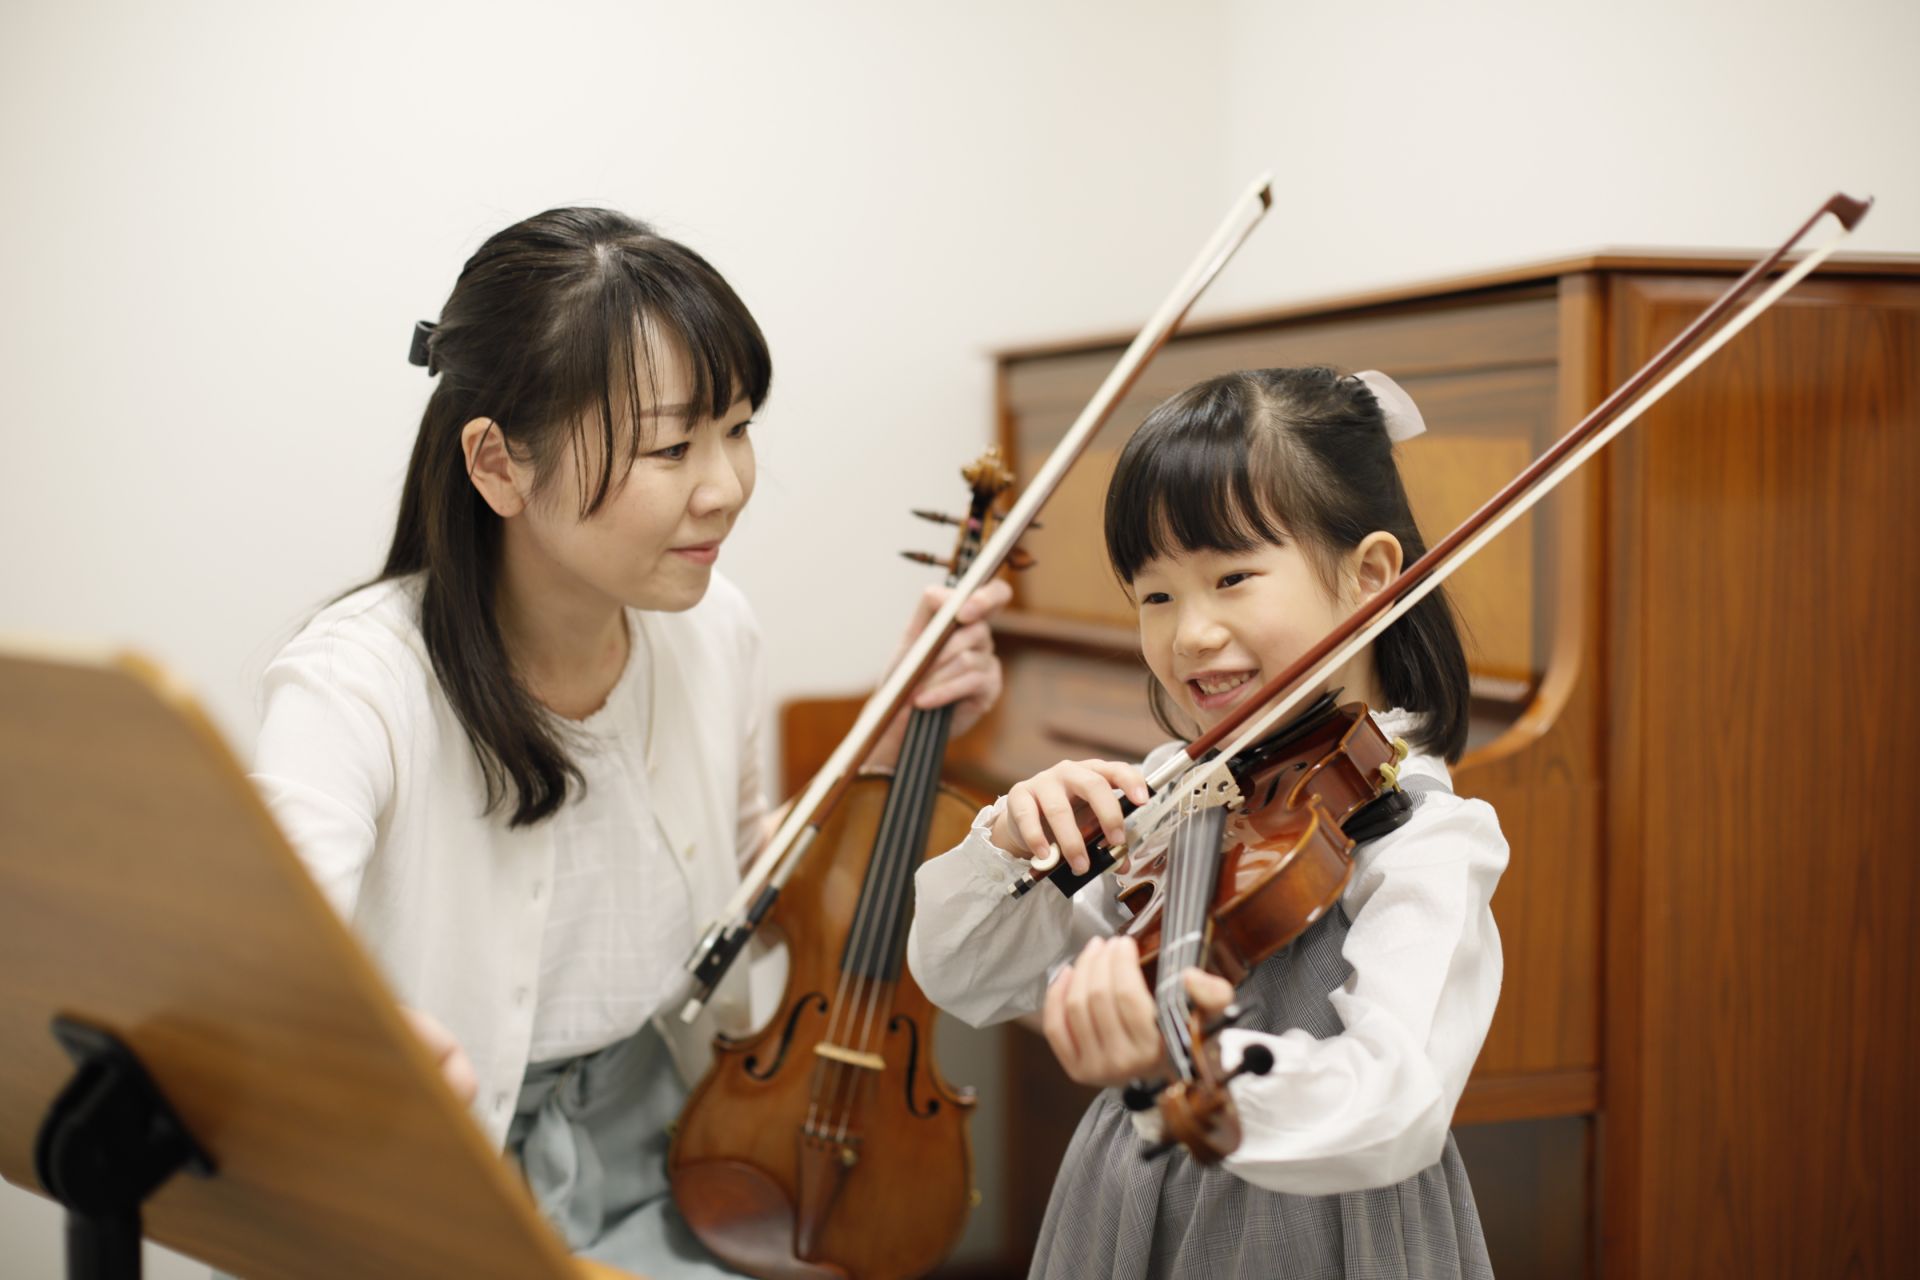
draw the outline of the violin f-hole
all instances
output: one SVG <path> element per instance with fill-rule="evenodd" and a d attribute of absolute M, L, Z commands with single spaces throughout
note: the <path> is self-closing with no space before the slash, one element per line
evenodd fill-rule
<path fill-rule="evenodd" d="M 825 1013 L 829 1005 L 825 996 L 818 992 L 813 992 L 796 1001 L 788 1016 L 774 1059 L 764 1070 L 759 1069 L 757 1055 L 749 1055 L 742 1064 L 747 1075 L 756 1080 L 764 1081 L 770 1079 L 780 1070 L 787 1058 L 800 1016 L 812 1005 L 817 1004 L 817 1011 Z"/>

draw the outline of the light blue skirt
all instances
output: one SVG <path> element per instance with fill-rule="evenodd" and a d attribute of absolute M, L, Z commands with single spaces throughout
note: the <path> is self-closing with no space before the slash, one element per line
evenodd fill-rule
<path fill-rule="evenodd" d="M 527 1069 L 507 1139 L 507 1155 L 518 1162 L 541 1211 L 572 1252 L 656 1280 L 699 1280 L 737 1276 L 707 1252 L 673 1206 L 666 1171 L 669 1131 L 688 1095 L 657 1032 L 650 1024 L 628 1039 L 582 1057 L 532 1065 Z"/>

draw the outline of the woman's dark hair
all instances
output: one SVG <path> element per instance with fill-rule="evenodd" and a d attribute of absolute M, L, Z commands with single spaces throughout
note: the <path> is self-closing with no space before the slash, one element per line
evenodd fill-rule
<path fill-rule="evenodd" d="M 1366 384 L 1322 366 L 1234 372 L 1202 382 L 1159 405 L 1125 445 L 1107 492 L 1104 531 L 1111 565 L 1124 586 L 1160 555 L 1201 550 L 1244 551 L 1291 535 L 1308 551 L 1328 591 L 1336 593 L 1339 561 L 1371 533 L 1384 530 L 1400 542 L 1407 564 L 1426 552 L 1392 454 L 1381 407 Z M 1455 616 L 1443 591 L 1433 591 L 1373 643 L 1376 674 L 1390 703 L 1420 714 L 1417 743 L 1452 762 L 1466 747 L 1469 703 L 1468 670 Z M 1179 735 L 1164 690 L 1151 680 L 1154 716 L 1167 731 Z"/>
<path fill-rule="evenodd" d="M 770 389 L 771 357 L 757 323 L 725 280 L 699 255 L 620 212 L 563 207 L 528 218 L 491 236 L 467 261 L 428 340 L 426 356 L 439 379 L 423 414 L 404 484 L 393 540 L 379 581 L 422 572 L 421 627 L 433 668 L 480 761 L 491 812 L 512 801 L 511 826 L 534 824 L 555 812 L 582 777 L 565 747 L 563 726 L 537 702 L 513 669 L 497 623 L 494 607 L 503 525 L 470 480 L 461 435 L 466 422 L 490 418 L 512 457 L 532 464 L 535 486 L 544 484 L 572 441 L 579 471 L 582 519 L 597 511 L 647 445 L 647 433 L 629 410 L 654 402 L 654 361 L 665 352 L 685 353 L 690 394 L 686 419 L 721 416 L 742 397 L 758 409 Z"/>

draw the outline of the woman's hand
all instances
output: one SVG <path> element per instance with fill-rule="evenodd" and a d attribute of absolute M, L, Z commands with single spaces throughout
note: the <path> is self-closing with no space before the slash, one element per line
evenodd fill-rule
<path fill-rule="evenodd" d="M 446 1083 L 463 1106 L 470 1104 L 477 1093 L 478 1084 L 476 1074 L 468 1057 L 449 1031 L 437 1020 L 427 1013 L 400 1005 L 400 1010 L 415 1035 L 427 1048 Z"/>
<path fill-rule="evenodd" d="M 1073 871 L 1084 875 L 1090 860 L 1079 828 L 1083 813 L 1092 813 L 1111 847 L 1125 841 L 1124 817 L 1114 791 L 1118 789 L 1137 805 L 1145 803 L 1150 794 L 1142 772 L 1132 764 L 1098 760 L 1064 761 L 1012 787 L 989 836 L 999 849 L 1032 859 L 1044 859 L 1054 844 Z"/>
<path fill-rule="evenodd" d="M 1002 668 L 995 654 L 988 619 L 1011 600 L 1011 588 L 1004 580 L 992 580 L 972 594 L 958 612 L 956 626 L 910 698 L 913 709 L 930 709 L 956 703 L 952 731 L 954 737 L 967 731 L 990 708 L 1002 689 Z M 946 586 L 930 586 L 923 592 L 902 641 L 896 662 L 952 594 Z M 908 714 L 903 711 L 886 731 L 867 762 L 870 767 L 890 768 L 897 758 Z"/>
<path fill-rule="evenodd" d="M 1091 939 L 1075 962 L 1057 976 L 1048 991 L 1042 1015 L 1043 1030 L 1054 1053 L 1071 1080 L 1101 1088 L 1166 1075 L 1165 1055 L 1154 1002 L 1141 971 L 1137 946 L 1130 937 Z M 1190 967 L 1184 974 L 1189 996 L 1206 1019 L 1217 1017 L 1231 1003 L 1233 987 L 1222 978 Z"/>

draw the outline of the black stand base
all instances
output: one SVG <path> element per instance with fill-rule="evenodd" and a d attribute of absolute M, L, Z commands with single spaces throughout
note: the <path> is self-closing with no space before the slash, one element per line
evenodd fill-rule
<path fill-rule="evenodd" d="M 51 1105 L 39 1131 L 35 1149 L 35 1171 L 44 1190 L 67 1208 L 68 1280 L 137 1280 L 141 1273 L 141 1204 L 181 1168 L 200 1176 L 211 1176 L 215 1166 L 189 1135 L 136 1056 L 112 1032 L 59 1015 L 52 1022 L 52 1032 L 76 1063 L 74 1076 Z"/>

